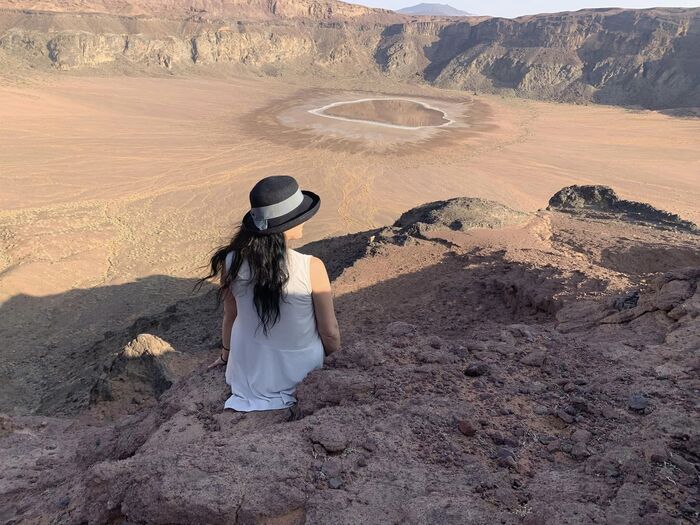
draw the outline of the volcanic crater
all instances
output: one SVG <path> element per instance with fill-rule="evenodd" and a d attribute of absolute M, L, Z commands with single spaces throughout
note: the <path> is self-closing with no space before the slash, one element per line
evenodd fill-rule
<path fill-rule="evenodd" d="M 374 125 L 405 129 L 417 129 L 429 127 L 442 127 L 453 123 L 444 112 L 425 103 L 409 99 L 399 98 L 368 98 L 363 99 L 343 102 L 335 102 L 316 109 L 310 110 L 310 113 L 324 117 L 342 120 L 361 122 Z"/>

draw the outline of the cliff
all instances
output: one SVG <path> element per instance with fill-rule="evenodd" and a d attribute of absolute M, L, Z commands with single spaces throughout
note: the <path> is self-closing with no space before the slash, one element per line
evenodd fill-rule
<path fill-rule="evenodd" d="M 572 102 L 592 102 L 660 108 L 698 107 L 700 98 L 700 9 L 594 10 L 525 17 L 514 20 L 494 18 L 443 19 L 407 16 L 336 2 L 278 0 L 194 1 L 174 0 L 167 2 L 88 1 L 42 2 L 3 0 L 0 4 L 0 61 L 6 74 L 16 68 L 58 70 L 96 69 L 114 73 L 134 71 L 196 74 L 206 68 L 223 69 L 232 66 L 273 75 L 289 73 L 327 78 L 384 75 L 399 81 L 420 81 L 451 89 L 507 93 L 533 98 Z"/>
<path fill-rule="evenodd" d="M 390 11 L 370 8 L 335 0 L 143 0 L 3 0 L 0 7 L 17 11 L 72 14 L 79 16 L 86 14 L 101 14 L 132 17 L 204 20 L 210 18 L 241 18 L 245 19 L 262 18 L 305 18 L 315 20 L 337 18 L 345 18 L 349 19 L 366 16 L 391 15 Z"/>

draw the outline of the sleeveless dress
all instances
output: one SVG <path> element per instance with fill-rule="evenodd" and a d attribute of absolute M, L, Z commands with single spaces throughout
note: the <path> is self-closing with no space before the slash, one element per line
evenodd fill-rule
<path fill-rule="evenodd" d="M 296 401 L 294 394 L 297 386 L 310 371 L 322 367 L 324 355 L 322 342 L 317 330 L 311 292 L 310 273 L 310 257 L 288 248 L 286 257 L 289 279 L 284 289 L 284 300 L 280 304 L 280 318 L 264 335 L 253 301 L 253 286 L 247 261 L 243 261 L 237 277 L 231 285 L 231 290 L 236 302 L 237 315 L 232 328 L 229 359 L 226 368 L 226 382 L 230 385 L 232 394 L 225 403 L 225 407 L 239 411 L 275 410 L 292 406 Z M 226 259 L 226 270 L 230 268 L 233 258 L 233 252 L 228 252 Z"/>

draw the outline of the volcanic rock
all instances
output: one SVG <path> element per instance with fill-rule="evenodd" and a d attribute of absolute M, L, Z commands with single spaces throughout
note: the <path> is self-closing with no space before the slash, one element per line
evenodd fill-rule
<path fill-rule="evenodd" d="M 444 201 L 437 201 L 420 206 L 402 214 L 392 226 L 402 233 L 422 235 L 426 232 L 441 229 L 447 229 L 457 231 L 463 231 L 474 228 L 497 228 L 521 222 L 529 215 L 515 210 L 494 201 L 472 198 L 455 198 Z"/>
<path fill-rule="evenodd" d="M 170 359 L 175 352 L 171 345 L 162 339 L 151 334 L 139 334 L 136 338 L 129 342 L 113 360 L 109 366 L 105 366 L 105 371 L 92 388 L 90 396 L 91 404 L 103 401 L 112 401 L 117 397 L 127 397 L 139 403 L 138 399 L 132 396 L 133 392 L 151 392 L 156 398 L 172 386 L 175 379 L 169 365 Z M 125 385 L 131 385 L 132 389 L 124 389 Z"/>
<path fill-rule="evenodd" d="M 692 222 L 683 220 L 677 215 L 654 208 L 648 204 L 620 199 L 613 189 L 605 186 L 595 185 L 582 186 L 574 185 L 563 189 L 556 193 L 550 200 L 547 209 L 586 216 L 601 217 L 612 217 L 622 220 L 647 224 L 660 228 L 673 229 L 691 232 L 698 232 L 697 226 Z"/>
<path fill-rule="evenodd" d="M 525 355 L 520 361 L 524 364 L 530 366 L 536 367 L 540 367 L 544 365 L 546 357 L 546 352 L 535 351 Z"/>
<path fill-rule="evenodd" d="M 584 429 L 577 429 L 572 433 L 571 438 L 575 443 L 588 443 L 592 437 L 592 434 L 588 431 Z"/>
<path fill-rule="evenodd" d="M 472 437 L 476 434 L 479 427 L 473 422 L 469 420 L 463 420 L 458 421 L 458 428 L 461 433 L 468 437 Z"/>
<path fill-rule="evenodd" d="M 324 427 L 314 429 L 311 435 L 311 440 L 312 442 L 321 444 L 326 451 L 333 453 L 342 452 L 348 445 L 348 436 L 338 428 Z"/>
<path fill-rule="evenodd" d="M 417 326 L 404 322 L 400 321 L 396 321 L 388 325 L 386 330 L 388 335 L 395 337 L 403 336 L 411 334 L 415 332 Z"/>
<path fill-rule="evenodd" d="M 342 487 L 343 483 L 342 479 L 334 477 L 328 480 L 328 482 L 329 486 L 333 489 L 338 489 Z"/>
<path fill-rule="evenodd" d="M 556 411 L 556 415 L 559 419 L 568 424 L 572 424 L 575 420 L 574 416 L 570 414 L 565 410 L 561 408 Z"/>
<path fill-rule="evenodd" d="M 670 459 L 671 463 L 687 474 L 692 476 L 696 476 L 697 470 L 694 464 L 687 460 L 682 456 L 678 454 L 671 454 Z"/>
<path fill-rule="evenodd" d="M 582 459 L 590 456 L 592 454 L 588 450 L 585 443 L 581 442 L 575 442 L 571 448 L 570 452 L 571 456 L 578 459 Z"/>
<path fill-rule="evenodd" d="M 504 447 L 499 447 L 496 451 L 496 458 L 499 465 L 505 467 L 516 469 L 517 465 L 516 459 L 514 451 L 508 448 Z"/>
<path fill-rule="evenodd" d="M 649 406 L 649 402 L 647 398 L 643 394 L 639 393 L 635 393 L 630 396 L 628 400 L 628 406 L 631 410 L 641 412 L 645 410 Z"/>
<path fill-rule="evenodd" d="M 140 334 L 132 341 L 126 345 L 122 352 L 124 358 L 129 359 L 140 358 L 146 356 L 158 357 L 170 352 L 174 351 L 171 345 L 159 337 L 148 334 Z"/>
<path fill-rule="evenodd" d="M 489 369 L 488 365 L 484 363 L 472 363 L 465 369 L 464 374 L 470 377 L 477 377 L 482 376 L 488 373 Z"/>

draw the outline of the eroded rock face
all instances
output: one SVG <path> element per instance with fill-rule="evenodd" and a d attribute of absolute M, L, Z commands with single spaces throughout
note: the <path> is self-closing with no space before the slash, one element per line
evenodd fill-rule
<path fill-rule="evenodd" d="M 95 14 L 113 14 L 146 18 L 182 19 L 200 21 L 224 17 L 243 16 L 247 19 L 264 19 L 273 16 L 284 18 L 307 17 L 311 19 L 331 19 L 335 17 L 354 18 L 380 13 L 392 14 L 387 11 L 370 9 L 359 5 L 349 4 L 332 0 L 288 0 L 284 2 L 271 2 L 256 0 L 153 0 L 128 0 L 124 1 L 102 0 L 10 0 L 5 2 L 11 8 L 17 9 L 64 13 Z"/>
<path fill-rule="evenodd" d="M 0 11 L 0 50 L 30 68 L 80 69 L 97 68 L 111 71 L 162 70 L 192 74 L 198 67 L 225 67 L 233 65 L 268 75 L 305 74 L 346 77 L 354 72 L 369 77 L 380 74 L 411 82 L 418 78 L 449 89 L 513 93 L 525 97 L 572 102 L 596 102 L 657 108 L 691 108 L 700 106 L 700 89 L 698 85 L 700 34 L 700 9 L 600 10 L 524 17 L 516 20 L 474 18 L 461 20 L 413 19 L 394 13 L 331 1 L 298 2 L 204 2 L 197 5 L 174 1 L 164 5 L 152 2 L 78 2 L 70 3 L 4 2 Z"/>
<path fill-rule="evenodd" d="M 93 388 L 90 396 L 91 404 L 101 401 L 114 401 L 116 397 L 126 397 L 131 396 L 135 403 L 139 402 L 139 394 L 158 397 L 172 385 L 175 378 L 168 365 L 170 354 L 175 352 L 171 345 L 159 337 L 149 334 L 139 334 L 136 338 L 127 344 L 121 352 L 117 355 L 109 366 L 105 366 L 105 371 L 100 377 Z"/>
<path fill-rule="evenodd" d="M 173 352 L 174 350 L 171 345 L 159 337 L 149 334 L 139 334 L 136 338 L 126 345 L 122 352 L 122 356 L 127 359 L 141 358 L 146 357 L 159 357 L 169 352 Z"/>
<path fill-rule="evenodd" d="M 694 223 L 684 220 L 680 216 L 655 208 L 648 204 L 620 199 L 612 188 L 599 185 L 586 185 L 582 186 L 574 185 L 562 189 L 551 198 L 547 209 L 595 217 L 609 217 L 627 221 L 643 223 L 662 228 L 675 229 L 697 233 L 698 229 Z"/>

